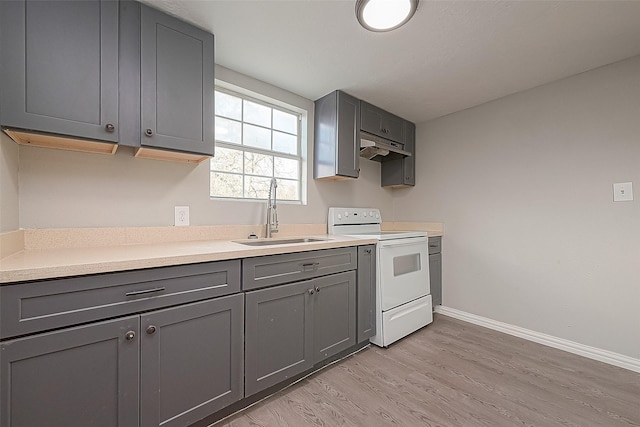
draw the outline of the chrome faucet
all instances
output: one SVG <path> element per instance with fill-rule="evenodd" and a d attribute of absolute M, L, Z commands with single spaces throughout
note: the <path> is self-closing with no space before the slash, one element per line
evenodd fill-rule
<path fill-rule="evenodd" d="M 267 238 L 272 237 L 272 233 L 277 233 L 278 231 L 277 206 L 276 202 L 277 198 L 277 182 L 275 178 L 271 178 L 267 204 L 266 233 Z M 271 198 L 273 193 L 273 199 Z"/>

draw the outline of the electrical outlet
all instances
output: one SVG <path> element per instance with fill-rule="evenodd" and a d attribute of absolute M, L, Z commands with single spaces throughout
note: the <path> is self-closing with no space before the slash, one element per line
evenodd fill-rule
<path fill-rule="evenodd" d="M 633 195 L 632 182 L 627 182 L 623 183 L 613 183 L 613 196 L 614 202 L 619 201 L 634 201 Z"/>
<path fill-rule="evenodd" d="M 175 218 L 174 225 L 177 226 L 189 226 L 189 206 L 175 206 Z"/>

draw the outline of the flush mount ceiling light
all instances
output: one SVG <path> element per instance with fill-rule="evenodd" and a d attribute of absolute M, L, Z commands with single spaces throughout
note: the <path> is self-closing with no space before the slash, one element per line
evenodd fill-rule
<path fill-rule="evenodd" d="M 356 13 L 359 23 L 368 30 L 379 32 L 390 31 L 400 27 L 410 20 L 417 9 L 419 0 L 357 0 L 356 5 Z"/>

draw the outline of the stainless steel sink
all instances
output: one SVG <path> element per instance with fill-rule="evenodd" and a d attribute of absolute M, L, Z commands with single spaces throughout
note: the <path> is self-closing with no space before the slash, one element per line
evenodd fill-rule
<path fill-rule="evenodd" d="M 242 240 L 240 241 L 233 241 L 236 243 L 252 246 L 265 246 L 286 244 L 290 244 L 305 243 L 326 241 L 329 239 L 306 237 L 299 238 L 265 239 Z"/>

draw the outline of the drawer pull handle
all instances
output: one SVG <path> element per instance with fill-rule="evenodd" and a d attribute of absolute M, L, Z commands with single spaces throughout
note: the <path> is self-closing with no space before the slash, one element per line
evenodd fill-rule
<path fill-rule="evenodd" d="M 302 269 L 304 272 L 309 271 L 316 271 L 320 263 L 318 262 L 314 262 L 312 263 L 308 263 L 302 264 Z"/>
<path fill-rule="evenodd" d="M 124 336 L 127 341 L 129 341 L 133 340 L 135 336 L 135 332 L 133 331 L 128 331 Z"/>
<path fill-rule="evenodd" d="M 134 291 L 126 293 L 125 296 L 129 297 L 130 296 L 136 296 L 145 294 L 158 292 L 166 290 L 165 289 L 165 287 L 158 287 L 160 288 L 155 288 L 146 290 Z"/>

